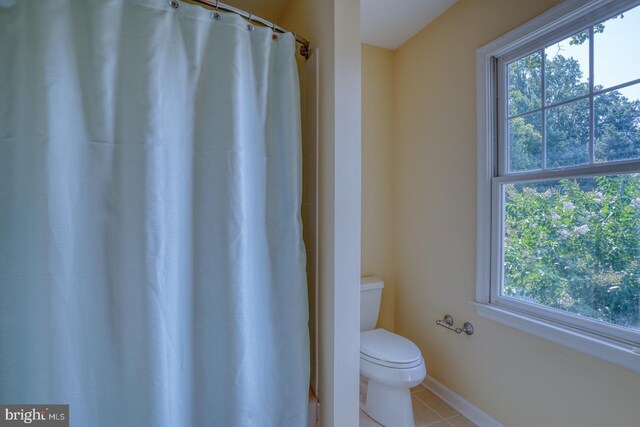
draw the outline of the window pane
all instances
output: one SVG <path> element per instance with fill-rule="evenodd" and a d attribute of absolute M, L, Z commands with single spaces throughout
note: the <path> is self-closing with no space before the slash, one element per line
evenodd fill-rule
<path fill-rule="evenodd" d="M 509 116 L 518 115 L 541 107 L 541 52 L 538 51 L 517 61 L 508 64 L 508 106 Z"/>
<path fill-rule="evenodd" d="M 509 120 L 509 172 L 522 171 L 537 170 L 541 169 L 542 160 L 541 153 L 542 142 L 541 131 L 541 112 L 539 112 L 515 118 Z"/>
<path fill-rule="evenodd" d="M 617 160 L 634 159 L 640 157 L 640 83 L 617 90 L 608 92 L 595 97 L 594 101 L 595 115 L 595 157 L 597 162 L 603 162 Z"/>
<path fill-rule="evenodd" d="M 594 26 L 594 80 L 595 90 L 606 88 L 640 78 L 640 50 L 637 45 L 640 40 L 640 6 Z"/>
<path fill-rule="evenodd" d="M 589 31 L 583 31 L 545 48 L 545 68 L 546 106 L 588 94 L 589 88 Z"/>
<path fill-rule="evenodd" d="M 582 179 L 558 180 L 505 185 L 504 271 L 502 295 L 614 324 L 640 330 L 640 173 Z"/>
<path fill-rule="evenodd" d="M 589 163 L 589 151 L 588 147 L 589 137 L 589 103 L 586 98 L 546 110 L 547 168 L 556 168 Z"/>

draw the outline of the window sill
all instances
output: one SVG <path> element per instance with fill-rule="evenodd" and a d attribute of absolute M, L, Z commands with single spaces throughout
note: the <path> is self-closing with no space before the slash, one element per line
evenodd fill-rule
<path fill-rule="evenodd" d="M 476 308 L 478 315 L 505 325 L 550 341 L 599 358 L 612 363 L 640 373 L 640 349 L 632 349 L 573 328 L 524 315 L 518 312 L 492 304 L 471 302 Z"/>

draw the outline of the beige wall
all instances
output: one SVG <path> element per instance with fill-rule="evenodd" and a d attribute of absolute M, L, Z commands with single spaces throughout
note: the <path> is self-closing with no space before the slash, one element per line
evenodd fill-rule
<path fill-rule="evenodd" d="M 557 0 L 460 0 L 457 4 L 394 53 L 395 115 L 395 242 L 397 283 L 395 322 L 396 330 L 418 344 L 426 358 L 428 374 L 447 386 L 507 426 L 640 426 L 640 375 L 633 372 L 477 316 L 474 308 L 469 302 L 475 297 L 475 216 L 476 212 L 475 53 L 476 49 L 534 17 L 555 4 Z M 457 335 L 435 325 L 435 320 L 449 312 L 458 324 L 469 320 L 477 327 L 474 336 Z"/>
<path fill-rule="evenodd" d="M 392 63 L 393 55 L 390 50 L 363 44 L 362 49 L 362 203 L 361 272 L 362 276 L 373 275 L 383 278 L 385 283 L 379 317 L 378 326 L 394 331 L 394 297 L 395 293 L 394 250 L 394 180 L 393 111 Z"/>
<path fill-rule="evenodd" d="M 359 27 L 360 5 L 358 0 L 335 0 L 318 2 L 314 0 L 292 0 L 287 11 L 277 22 L 284 27 L 302 34 L 312 42 L 312 47 L 318 49 L 320 67 L 319 78 L 320 91 L 319 122 L 319 194 L 320 198 L 319 231 L 319 364 L 319 393 L 321 426 L 356 426 L 358 422 L 359 338 L 360 216 L 360 188 L 361 128 L 357 124 L 361 122 L 360 54 Z"/>

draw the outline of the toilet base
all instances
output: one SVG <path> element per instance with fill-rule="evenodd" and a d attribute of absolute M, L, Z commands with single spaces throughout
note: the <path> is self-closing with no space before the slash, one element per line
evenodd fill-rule
<path fill-rule="evenodd" d="M 361 409 L 374 420 L 386 427 L 415 427 L 415 423 L 413 415 L 411 395 L 410 388 L 400 388 L 388 386 L 380 383 L 370 378 L 368 382 L 365 402 Z"/>

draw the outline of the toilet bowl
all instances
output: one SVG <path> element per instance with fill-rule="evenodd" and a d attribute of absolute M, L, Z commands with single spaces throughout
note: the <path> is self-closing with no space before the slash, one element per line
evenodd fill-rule
<path fill-rule="evenodd" d="M 377 320 L 383 284 L 381 279 L 374 277 L 362 277 L 361 282 L 361 316 L 360 373 L 367 380 L 365 401 L 361 403 L 361 409 L 376 421 L 386 427 L 415 427 L 412 408 L 410 389 L 423 381 L 426 375 L 426 368 L 424 360 L 418 347 L 408 339 L 380 328 L 374 329 Z"/>

